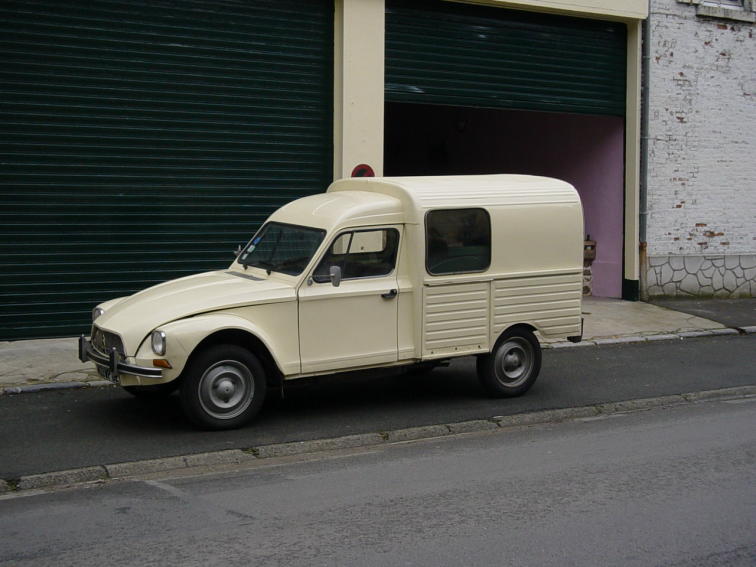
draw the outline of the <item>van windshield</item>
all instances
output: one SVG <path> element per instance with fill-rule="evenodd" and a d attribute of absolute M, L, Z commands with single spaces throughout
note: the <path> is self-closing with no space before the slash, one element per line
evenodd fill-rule
<path fill-rule="evenodd" d="M 326 235 L 324 230 L 275 222 L 270 222 L 265 225 L 254 237 L 240 255 L 238 260 L 244 267 L 251 266 L 265 269 L 268 273 L 275 271 L 294 276 L 299 275 L 305 268 Z"/>

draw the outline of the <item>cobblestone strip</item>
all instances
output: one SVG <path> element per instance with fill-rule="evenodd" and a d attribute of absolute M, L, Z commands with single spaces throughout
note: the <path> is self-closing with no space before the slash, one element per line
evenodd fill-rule
<path fill-rule="evenodd" d="M 706 256 L 666 256 L 650 257 L 648 261 L 647 280 L 649 296 L 700 296 L 724 298 L 756 297 L 756 255 L 744 255 Z"/>

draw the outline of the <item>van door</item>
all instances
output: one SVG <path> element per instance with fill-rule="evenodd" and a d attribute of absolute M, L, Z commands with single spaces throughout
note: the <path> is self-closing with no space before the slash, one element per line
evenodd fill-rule
<path fill-rule="evenodd" d="M 398 289 L 396 267 L 402 226 L 396 225 L 376 228 L 346 230 L 336 235 L 324 256 L 299 290 L 299 331 L 302 372 L 317 372 L 380 364 L 398 361 L 397 321 Z M 340 282 L 334 281 L 340 274 Z"/>

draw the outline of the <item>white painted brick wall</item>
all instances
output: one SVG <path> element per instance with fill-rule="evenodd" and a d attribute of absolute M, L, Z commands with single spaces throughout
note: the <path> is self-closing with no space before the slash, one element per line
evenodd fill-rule
<path fill-rule="evenodd" d="M 700 255 L 753 255 L 756 251 L 756 38 L 753 24 L 720 19 L 696 17 L 696 6 L 679 3 L 675 0 L 650 0 L 650 65 L 648 210 L 647 238 L 649 256 Z"/>

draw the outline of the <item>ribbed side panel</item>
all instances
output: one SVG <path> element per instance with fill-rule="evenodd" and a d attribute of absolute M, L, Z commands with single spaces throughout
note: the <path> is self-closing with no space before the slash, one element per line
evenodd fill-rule
<path fill-rule="evenodd" d="M 478 107 L 536 110 L 625 116 L 626 29 L 624 24 L 445 2 L 414 0 L 388 0 L 386 26 L 386 101 Z"/>
<path fill-rule="evenodd" d="M 236 244 L 246 241 L 268 215 L 286 201 L 324 190 L 331 178 L 333 3 L 327 0 L 107 1 L 29 1 L 0 3 L 0 339 L 73 335 L 88 328 L 89 313 L 94 304 L 171 278 L 229 265 Z"/>
<path fill-rule="evenodd" d="M 572 275 L 545 276 L 494 281 L 493 288 L 494 335 L 498 336 L 504 329 L 514 324 L 524 322 L 531 323 L 547 338 L 578 335 L 580 330 L 582 291 L 582 275 L 578 273 Z"/>
<path fill-rule="evenodd" d="M 445 286 L 424 287 L 423 355 L 434 355 L 448 353 L 488 350 L 490 322 L 490 283 L 471 283 Z"/>

